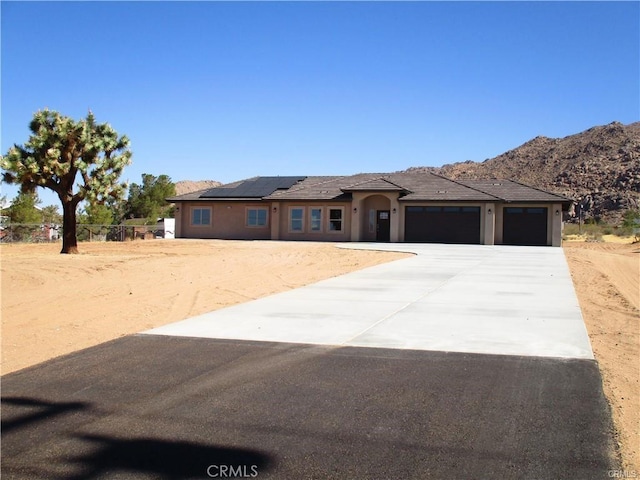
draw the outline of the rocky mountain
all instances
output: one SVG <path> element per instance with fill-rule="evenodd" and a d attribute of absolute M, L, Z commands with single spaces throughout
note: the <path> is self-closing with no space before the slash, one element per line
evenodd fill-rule
<path fill-rule="evenodd" d="M 192 181 L 187 180 L 176 182 L 176 195 L 181 195 L 204 189 L 211 188 L 221 185 L 221 182 L 210 180 L 196 181 Z"/>
<path fill-rule="evenodd" d="M 640 208 L 640 122 L 624 125 L 617 121 L 607 125 L 594 127 L 580 133 L 561 138 L 550 138 L 539 136 L 510 151 L 483 162 L 468 161 L 436 167 L 413 167 L 406 171 L 426 170 L 454 179 L 477 179 L 508 178 L 573 199 L 583 210 L 583 218 L 595 218 L 611 223 L 618 223 L 626 210 Z"/>

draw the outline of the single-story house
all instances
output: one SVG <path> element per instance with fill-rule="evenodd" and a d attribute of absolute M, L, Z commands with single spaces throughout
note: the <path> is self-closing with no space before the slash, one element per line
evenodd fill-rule
<path fill-rule="evenodd" d="M 176 238 L 263 239 L 281 240 L 411 242 L 561 246 L 563 211 L 567 211 L 572 203 L 570 199 L 509 180 L 453 180 L 428 172 L 404 172 L 383 174 L 358 174 L 350 176 L 281 176 L 257 177 L 166 199 L 175 204 Z"/>

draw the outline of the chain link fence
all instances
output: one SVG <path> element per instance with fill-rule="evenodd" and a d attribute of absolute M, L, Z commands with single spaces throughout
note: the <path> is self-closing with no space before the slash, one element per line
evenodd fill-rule
<path fill-rule="evenodd" d="M 107 241 L 123 241 L 139 239 L 173 238 L 173 232 L 167 231 L 161 226 L 151 225 L 96 225 L 78 224 L 76 232 L 78 241 L 102 242 Z M 51 224 L 26 224 L 4 223 L 0 225 L 0 243 L 44 243 L 61 241 L 63 232 L 61 225 Z"/>

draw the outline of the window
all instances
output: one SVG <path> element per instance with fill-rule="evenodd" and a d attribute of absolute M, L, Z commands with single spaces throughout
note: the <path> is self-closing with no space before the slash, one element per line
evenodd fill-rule
<path fill-rule="evenodd" d="M 211 208 L 193 208 L 192 211 L 191 224 L 201 226 L 211 225 Z"/>
<path fill-rule="evenodd" d="M 265 227 L 267 224 L 267 209 L 262 208 L 256 209 L 249 208 L 247 211 L 247 221 L 246 223 L 248 227 Z"/>
<path fill-rule="evenodd" d="M 341 232 L 343 229 L 343 208 L 330 208 L 329 211 L 329 230 L 335 232 Z"/>
<path fill-rule="evenodd" d="M 311 208 L 310 212 L 310 228 L 312 232 L 320 232 L 322 229 L 322 208 Z"/>
<path fill-rule="evenodd" d="M 290 210 L 290 217 L 289 230 L 292 232 L 303 232 L 304 209 L 301 207 L 291 207 Z"/>
<path fill-rule="evenodd" d="M 374 209 L 370 209 L 369 212 L 369 231 L 370 233 L 374 233 L 376 229 L 376 212 Z"/>

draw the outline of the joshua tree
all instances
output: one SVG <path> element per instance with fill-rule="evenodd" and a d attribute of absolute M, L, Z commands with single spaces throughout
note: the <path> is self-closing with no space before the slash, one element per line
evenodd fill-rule
<path fill-rule="evenodd" d="M 4 169 L 3 178 L 4 182 L 20 184 L 23 191 L 34 191 L 36 187 L 48 188 L 56 192 L 62 204 L 63 212 L 63 243 L 61 253 L 78 253 L 76 230 L 76 211 L 78 203 L 85 199 L 93 203 L 101 203 L 111 198 L 122 198 L 126 185 L 117 182 L 125 166 L 130 163 L 132 154 L 129 148 L 129 139 L 125 136 L 118 136 L 117 132 L 108 124 L 96 124 L 93 113 L 89 112 L 86 118 L 77 122 L 56 112 L 46 109 L 36 113 L 29 126 L 32 133 L 24 146 L 14 145 L 0 161 L 0 166 Z M 80 177 L 79 185 L 75 182 L 79 173 Z"/>

